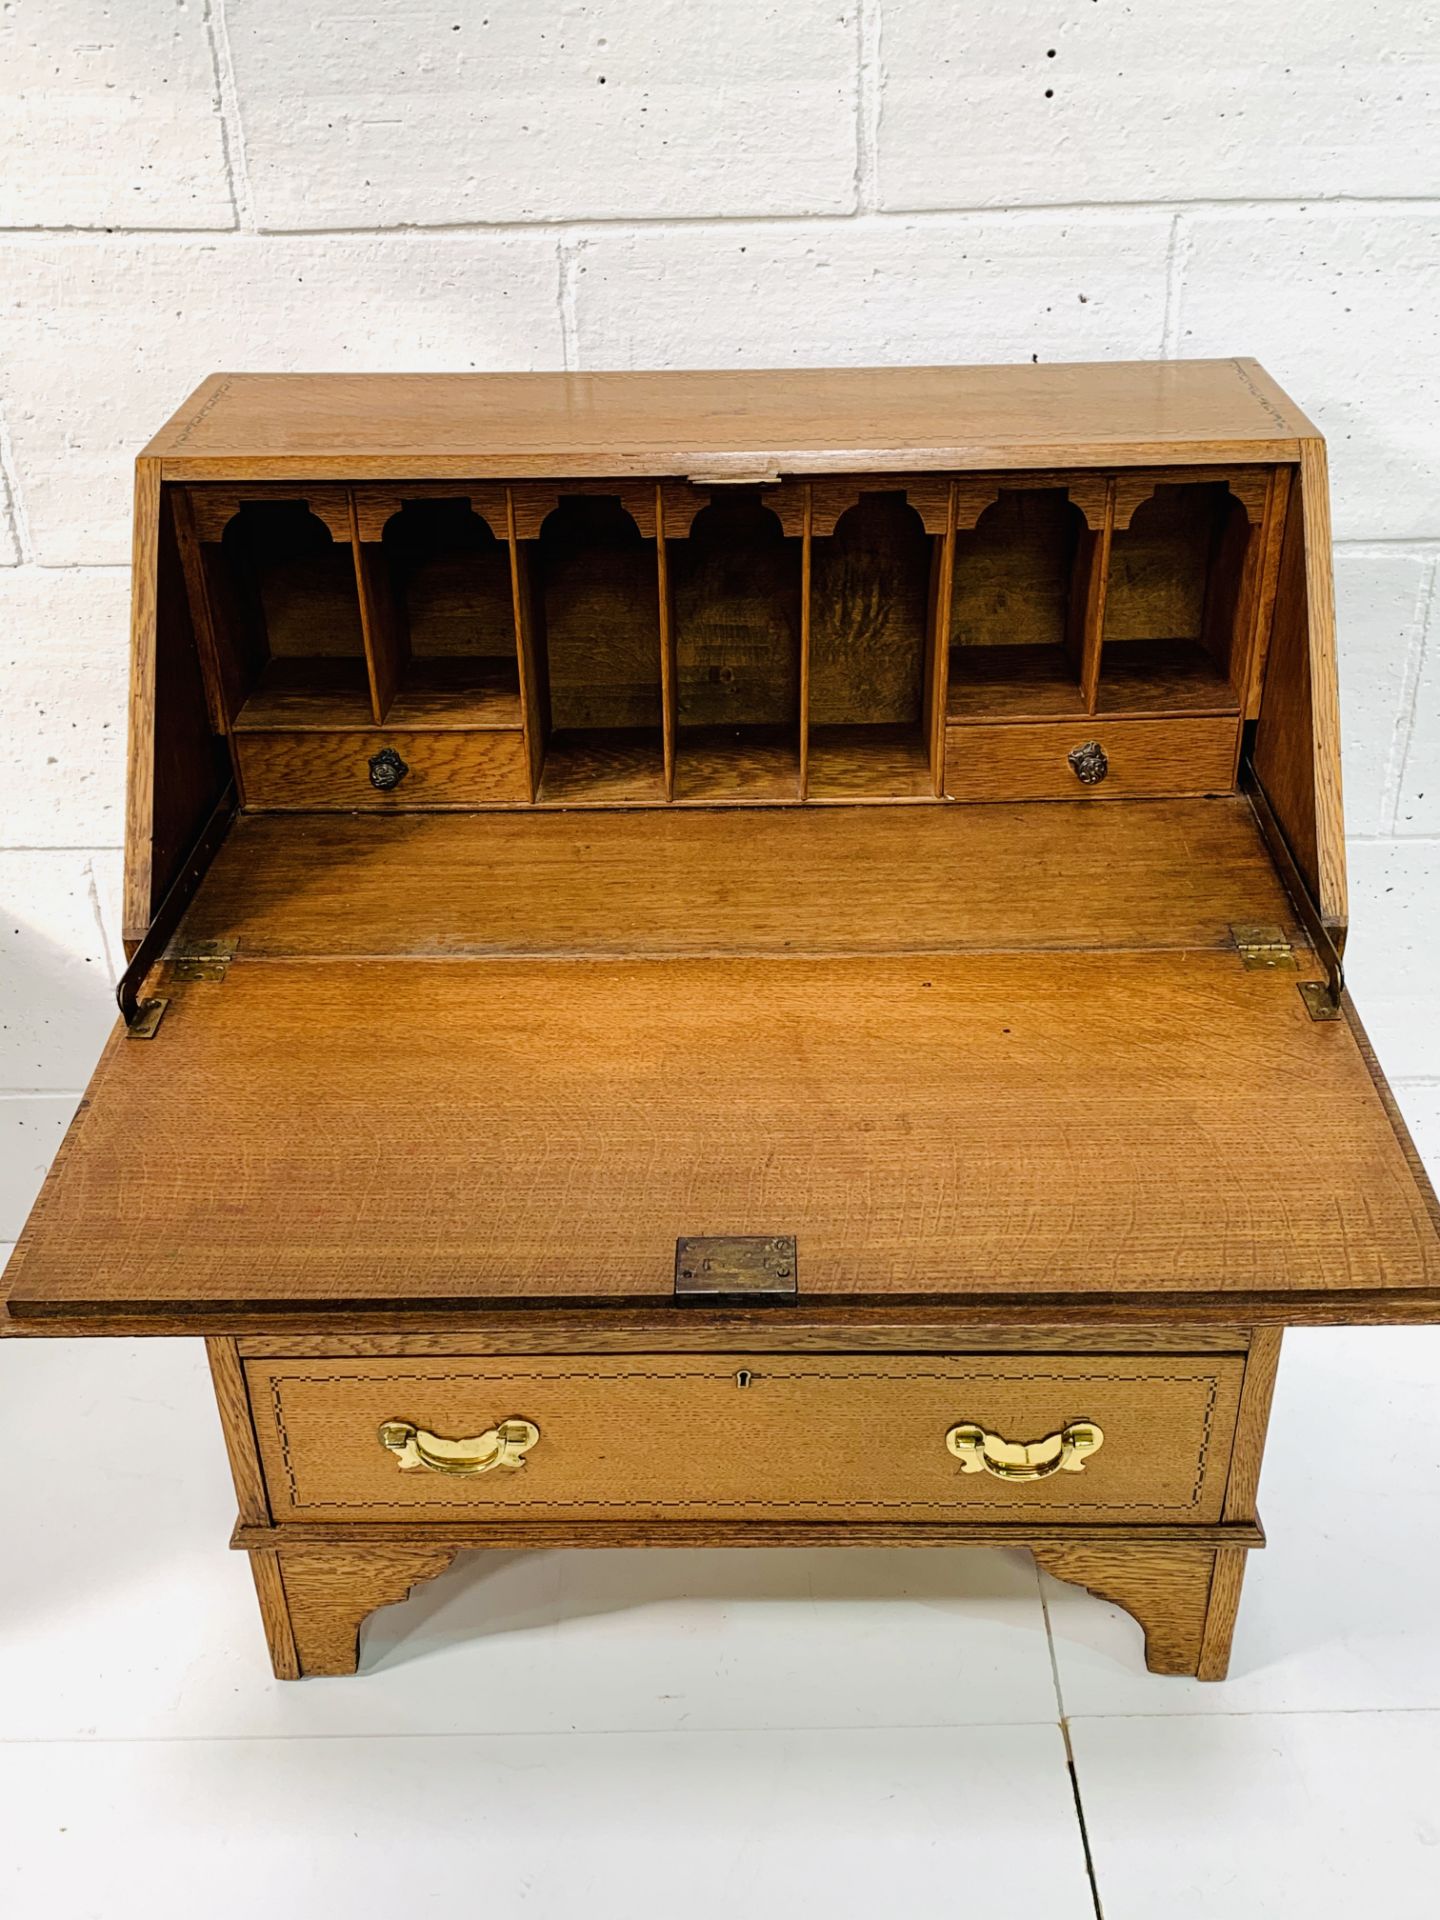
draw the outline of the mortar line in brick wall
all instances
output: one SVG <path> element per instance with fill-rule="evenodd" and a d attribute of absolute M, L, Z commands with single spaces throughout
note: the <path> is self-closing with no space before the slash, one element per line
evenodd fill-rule
<path fill-rule="evenodd" d="M 1162 329 L 1161 352 L 1165 358 L 1176 358 L 1185 267 L 1188 263 L 1189 251 L 1183 213 L 1177 213 L 1172 216 L 1166 250 L 1165 295 Z"/>
<path fill-rule="evenodd" d="M 892 225 L 896 222 L 942 224 L 949 221 L 1003 218 L 1014 221 L 1057 215 L 1086 215 L 1102 219 L 1111 215 L 1223 213 L 1260 216 L 1277 211 L 1321 212 L 1334 208 L 1413 214 L 1427 212 L 1440 216 L 1440 198 L 1432 194 L 1411 196 L 1296 196 L 1273 199 L 1128 200 L 976 205 L 945 208 L 888 206 L 860 210 L 734 214 L 581 216 L 561 214 L 513 220 L 408 222 L 374 225 L 213 227 L 37 224 L 0 227 L 0 238 L 184 239 L 213 242 L 218 238 L 252 241 L 274 238 L 382 238 L 390 234 L 515 233 L 566 230 L 573 234 L 595 231 L 705 227 L 719 229 L 780 225 L 803 226 Z"/>
<path fill-rule="evenodd" d="M 255 230 L 255 217 L 246 156 L 242 116 L 229 41 L 225 0 L 204 0 L 202 17 L 210 52 L 216 92 L 216 105 L 221 137 L 222 155 L 237 230 Z"/>
<path fill-rule="evenodd" d="M 34 563 L 34 551 L 19 485 L 18 475 L 5 414 L 0 410 L 0 490 L 4 496 L 4 518 L 22 567 Z"/>
<path fill-rule="evenodd" d="M 1437 563 L 1432 556 L 1425 556 L 1427 564 L 1415 602 L 1415 634 L 1404 659 L 1398 709 L 1385 763 L 1380 804 L 1381 834 L 1393 837 L 1401 831 L 1400 812 L 1412 739 L 1416 723 L 1416 705 L 1422 679 L 1430 625 L 1433 614 Z"/>
<path fill-rule="evenodd" d="M 1418 557 L 1426 557 L 1440 553 L 1440 536 L 1358 536 L 1346 539 L 1336 539 L 1332 546 L 1356 557 L 1364 557 L 1373 551 L 1376 557 L 1392 557 L 1398 553 L 1411 553 Z"/>
<path fill-rule="evenodd" d="M 111 936 L 97 872 L 97 852 L 93 850 L 85 863 L 91 904 L 101 941 L 106 966 L 112 985 L 117 983 L 125 967 L 125 961 Z"/>
<path fill-rule="evenodd" d="M 874 211 L 879 188 L 879 141 L 883 107 L 883 79 L 881 49 L 882 19 L 882 0 L 857 0 L 856 21 L 856 147 L 854 185 L 856 213 Z"/>
<path fill-rule="evenodd" d="M 1413 679 L 1401 726 L 1402 737 L 1396 757 L 1397 763 L 1390 813 L 1390 832 L 1393 837 L 1414 844 L 1428 836 L 1406 834 L 1400 816 L 1410 770 L 1411 750 L 1414 742 L 1418 693 L 1432 648 L 1440 642 L 1437 632 L 1437 595 L 1440 591 L 1440 559 L 1432 558 L 1421 601 L 1419 625 L 1419 639 L 1415 654 Z"/>
<path fill-rule="evenodd" d="M 47 563 L 33 556 L 1 571 L 0 578 L 13 578 L 35 573 L 67 573 L 128 574 L 131 565 L 127 562 L 67 562 Z"/>
<path fill-rule="evenodd" d="M 581 364 L 580 333 L 576 287 L 576 277 L 579 270 L 579 244 L 562 233 L 557 238 L 556 249 L 557 282 L 556 299 L 561 341 L 562 367 L 565 372 L 579 371 Z"/>

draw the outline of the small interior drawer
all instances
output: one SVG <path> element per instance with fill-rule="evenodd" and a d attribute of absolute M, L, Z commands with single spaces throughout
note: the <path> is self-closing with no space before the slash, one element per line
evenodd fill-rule
<path fill-rule="evenodd" d="M 945 791 L 951 799 L 1015 801 L 1037 799 L 1116 798 L 1228 791 L 1234 787 L 1239 739 L 1239 718 L 1224 716 L 1187 719 L 1109 721 L 1102 718 L 1081 718 L 1061 723 L 950 727 L 947 731 Z"/>
<path fill-rule="evenodd" d="M 530 796 L 528 764 L 520 731 L 382 731 L 236 731 L 233 739 L 246 805 L 254 809 L 403 809 L 526 802 Z M 401 772 L 385 755 L 398 756 Z M 372 762 L 382 762 L 372 777 Z"/>
<path fill-rule="evenodd" d="M 1241 1355 L 1066 1356 L 664 1355 L 490 1358 L 255 1360 L 246 1363 L 256 1430 L 276 1521 L 442 1518 L 770 1518 L 942 1522 L 1032 1520 L 1214 1522 L 1220 1518 L 1243 1363 Z"/>

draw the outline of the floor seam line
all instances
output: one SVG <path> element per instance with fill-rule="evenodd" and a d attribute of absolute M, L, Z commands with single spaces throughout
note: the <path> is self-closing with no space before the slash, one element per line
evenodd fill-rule
<path fill-rule="evenodd" d="M 928 1722 L 842 1726 L 830 1725 L 767 1727 L 742 1726 L 692 1727 L 618 1727 L 534 1729 L 500 1728 L 477 1730 L 381 1730 L 367 1733 L 348 1729 L 331 1732 L 258 1732 L 232 1733 L 0 1736 L 0 1748 L 48 1745 L 86 1746 L 133 1745 L 239 1744 L 259 1742 L 373 1740 L 412 1741 L 437 1740 L 571 1740 L 582 1738 L 750 1737 L 763 1740 L 776 1736 L 818 1734 L 867 1736 L 893 1734 L 1041 1729 L 1056 1725 L 1052 1718 L 962 1722 Z"/>
<path fill-rule="evenodd" d="M 1096 1920 L 1104 1920 L 1103 1909 L 1098 1884 L 1093 1854 L 1084 1809 L 1078 1773 L 1067 1720 L 1062 1714 L 1059 1725 L 1063 1743 L 1088 1882 Z"/>
<path fill-rule="evenodd" d="M 1056 1699 L 1057 1721 L 1062 1740 L 1088 1885 L 1096 1920 L 1103 1920 L 1103 1912 L 1065 1707 L 1057 1651 L 1044 1579 L 1038 1562 L 1033 1562 L 1037 1593 L 1041 1607 Z"/>

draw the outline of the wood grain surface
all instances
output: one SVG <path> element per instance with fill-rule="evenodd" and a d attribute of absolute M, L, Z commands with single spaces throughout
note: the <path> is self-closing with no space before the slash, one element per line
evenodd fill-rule
<path fill-rule="evenodd" d="M 207 693 L 192 625 L 181 557 L 168 499 L 160 486 L 155 462 L 142 459 L 136 465 L 133 545 L 125 859 L 122 911 L 122 936 L 131 947 L 139 942 L 225 792 L 230 779 L 227 753 L 211 729 L 213 693 Z"/>
<path fill-rule="evenodd" d="M 364 734 L 356 731 L 239 732 L 232 739 L 247 806 L 255 810 L 361 809 L 388 813 L 412 807 L 475 807 L 499 801 L 525 802 L 529 795 L 529 767 L 520 730 L 426 731 L 379 729 Z M 385 748 L 397 750 L 409 770 L 397 788 L 377 791 L 369 777 L 370 758 Z"/>
<path fill-rule="evenodd" d="M 1080 800 L 1039 807 L 756 810 L 743 818 L 707 811 L 370 818 L 251 816 L 238 820 L 187 915 L 185 939 L 232 939 L 249 956 L 713 953 L 974 950 L 1017 947 L 1180 948 L 1231 946 L 1231 924 L 1297 925 L 1246 800 L 1232 796 L 1095 808 Z M 645 755 L 647 794 L 659 787 L 659 741 Z"/>
<path fill-rule="evenodd" d="M 265 1636 L 273 1670 L 277 1679 L 296 1680 L 302 1676 L 277 1552 L 261 1547 L 250 1550 L 249 1558 Z"/>
<path fill-rule="evenodd" d="M 861 797 L 887 796 L 898 799 L 934 799 L 934 780 L 925 731 L 917 724 L 910 725 L 817 727 L 809 730 L 808 798 L 813 801 L 852 801 Z"/>
<path fill-rule="evenodd" d="M 668 474 L 734 480 L 792 473 L 1168 462 L 1207 464 L 1291 459 L 1311 424 L 1253 360 L 1233 359 L 1054 365 L 711 372 L 424 374 L 215 374 L 201 384 L 144 451 L 162 460 L 165 478 L 372 477 L 378 479 L 525 478 Z"/>
<path fill-rule="evenodd" d="M 1065 722 L 948 728 L 945 776 L 947 794 L 960 800 L 1034 800 L 1084 797 L 1088 804 L 1164 794 L 1221 793 L 1234 787 L 1240 734 L 1238 718 L 1120 720 L 1093 715 Z M 1067 757 L 1072 750 L 1090 742 L 1099 743 L 1108 758 L 1108 772 L 1098 785 L 1084 787 Z"/>
<path fill-rule="evenodd" d="M 357 1670 L 359 1629 L 371 1611 L 403 1601 L 416 1585 L 445 1571 L 454 1559 L 455 1549 L 439 1546 L 405 1548 L 374 1546 L 316 1550 L 287 1546 L 276 1554 L 287 1623 L 271 1617 L 279 1595 L 262 1588 L 257 1574 L 272 1660 L 278 1679 L 349 1675 Z"/>
<path fill-rule="evenodd" d="M 1283 1329 L 1263 1326 L 1253 1331 L 1247 1355 L 1224 1510 L 1226 1520 L 1256 1520 L 1258 1489 L 1270 1413 L 1280 1357 Z"/>
<path fill-rule="evenodd" d="M 808 699 L 802 703 L 811 727 L 860 725 L 920 725 L 933 543 L 918 513 L 906 503 L 903 493 L 869 493 L 841 515 L 832 533 L 814 541 Z"/>
<path fill-rule="evenodd" d="M 688 1520 L 604 1519 L 535 1521 L 504 1515 L 492 1520 L 446 1519 L 316 1521 L 265 1527 L 236 1524 L 230 1546 L 253 1554 L 293 1549 L 330 1551 L 375 1547 L 431 1550 L 441 1543 L 453 1550 L 505 1550 L 734 1547 L 919 1548 L 970 1546 L 1039 1551 L 1064 1547 L 1212 1550 L 1216 1548 L 1264 1549 L 1265 1531 L 1254 1524 L 1103 1524 L 1072 1519 L 1058 1522 L 910 1522 L 902 1520 Z"/>
<path fill-rule="evenodd" d="M 1339 713 L 1328 475 L 1323 442 L 1305 441 L 1297 477 L 1290 490 L 1260 714 L 1253 753 L 1254 768 L 1322 920 L 1342 947 L 1348 915 L 1340 752 Z"/>
<path fill-rule="evenodd" d="M 938 1310 L 872 1310 L 861 1317 L 843 1307 L 795 1309 L 778 1315 L 769 1309 L 687 1310 L 606 1308 L 585 1311 L 532 1308 L 508 1314 L 491 1309 L 479 1325 L 442 1332 L 348 1332 L 249 1335 L 234 1343 L 243 1358 L 427 1356 L 468 1357 L 517 1353 L 687 1352 L 731 1351 L 797 1353 L 875 1352 L 966 1353 L 1247 1353 L 1253 1340 L 1250 1330 L 1236 1325 L 1126 1325 L 1097 1318 L 1084 1324 L 1064 1323 L 1001 1324 Z M 1258 1343 L 1277 1338 L 1272 1330 L 1261 1328 L 1252 1336 Z"/>
<path fill-rule="evenodd" d="M 267 1524 L 271 1517 L 252 1419 L 249 1393 L 236 1343 L 232 1339 L 212 1338 L 206 1340 L 207 1356 L 242 1523 Z"/>
<path fill-rule="evenodd" d="M 1211 1589 L 1219 1551 L 1195 1549 L 1187 1545 L 1146 1547 L 1131 1545 L 1118 1549 L 1078 1544 L 1034 1548 L 1036 1562 L 1057 1579 L 1081 1586 L 1130 1613 L 1144 1631 L 1146 1664 L 1151 1672 L 1209 1679 L 1224 1678 L 1239 1586 L 1229 1563 L 1232 1553 L 1243 1569 L 1244 1550 L 1225 1549 L 1227 1568 L 1226 1591 L 1212 1631 L 1209 1620 Z"/>
<path fill-rule="evenodd" d="M 669 1299 L 677 1236 L 738 1231 L 798 1234 L 801 1300 L 1235 1300 L 1343 1293 L 1408 1299 L 1422 1318 L 1440 1281 L 1440 1238 L 1347 1022 L 1312 1022 L 1289 970 L 1245 971 L 1233 951 L 644 961 L 234 961 L 222 982 L 179 984 L 154 1042 L 112 1041 L 7 1275 L 13 1314 L 164 1310 L 194 1314 L 304 1306 L 320 1312 L 492 1302 Z"/>
<path fill-rule="evenodd" d="M 246 1366 L 268 1488 L 276 1521 L 514 1516 L 518 1518 L 902 1518 L 918 1522 L 975 1520 L 1219 1521 L 1243 1363 L 1235 1356 L 1002 1356 L 987 1358 L 751 1355 L 721 1355 L 462 1359 L 250 1361 Z M 1027 1483 L 963 1472 L 944 1442 L 949 1427 L 968 1421 L 1016 1442 L 1040 1439 L 1082 1419 L 1100 1424 L 1104 1443 L 1082 1469 Z M 475 1437 L 511 1417 L 533 1421 L 541 1433 L 522 1470 L 463 1477 L 401 1468 L 376 1437 L 381 1423 L 398 1419 L 447 1438 Z"/>

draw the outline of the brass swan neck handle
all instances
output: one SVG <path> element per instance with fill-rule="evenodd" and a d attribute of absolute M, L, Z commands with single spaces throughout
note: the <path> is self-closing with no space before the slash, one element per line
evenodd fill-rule
<path fill-rule="evenodd" d="M 947 1449 L 959 1460 L 961 1473 L 973 1474 L 983 1472 L 1004 1480 L 1031 1481 L 1046 1478 L 1057 1472 L 1082 1472 L 1088 1457 L 1098 1451 L 1104 1440 L 1102 1429 L 1092 1421 L 1075 1421 L 1053 1434 L 1029 1443 L 1010 1441 L 971 1422 L 954 1426 L 945 1435 Z"/>
<path fill-rule="evenodd" d="M 534 1423 L 514 1416 L 475 1436 L 450 1440 L 404 1421 L 385 1421 L 378 1430 L 379 1443 L 394 1455 L 403 1471 L 421 1469 L 453 1475 L 477 1475 L 496 1470 L 518 1470 L 526 1465 L 525 1453 L 539 1442 L 541 1432 Z"/>

